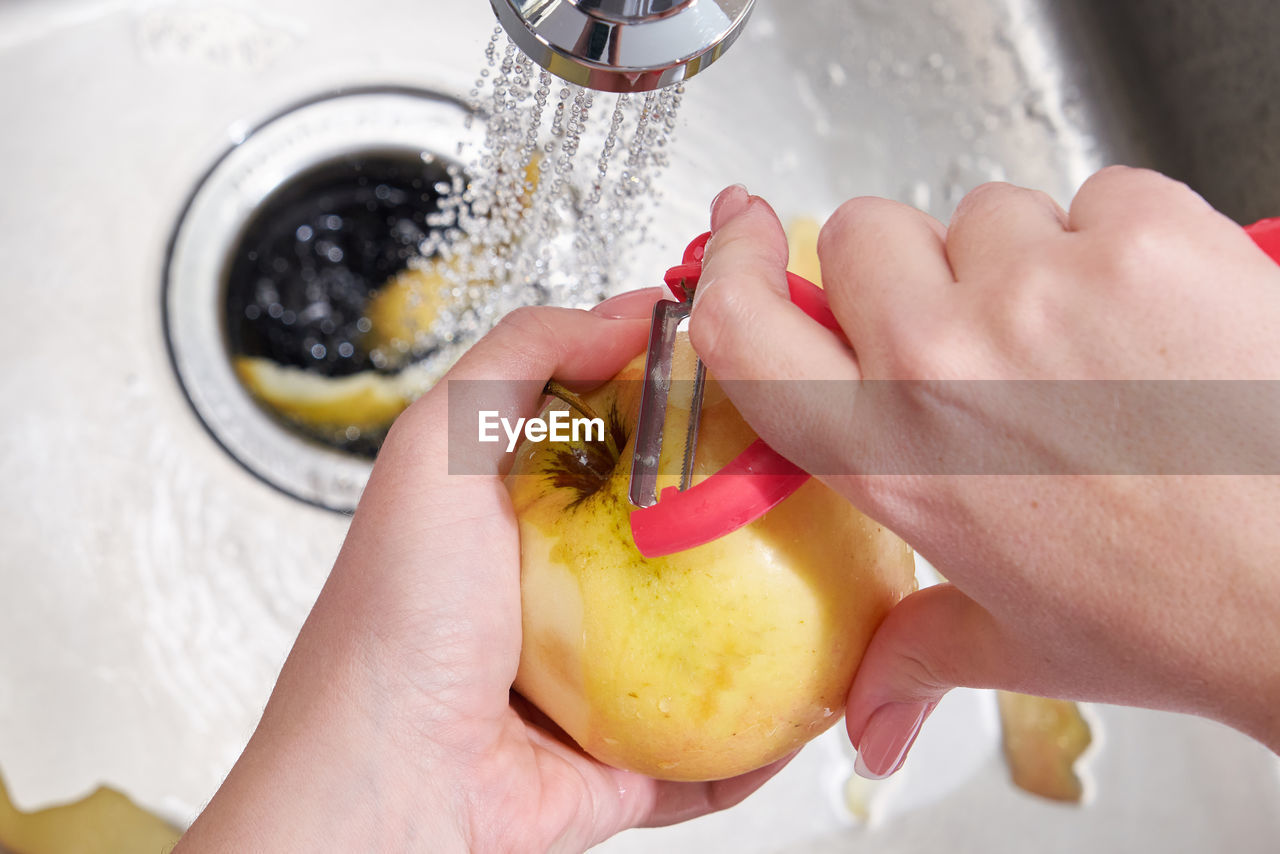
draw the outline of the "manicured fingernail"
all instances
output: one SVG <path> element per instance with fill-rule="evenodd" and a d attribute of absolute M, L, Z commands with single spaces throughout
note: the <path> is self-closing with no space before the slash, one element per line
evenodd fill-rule
<path fill-rule="evenodd" d="M 651 315 L 654 303 L 663 294 L 663 288 L 652 287 L 622 293 L 609 298 L 591 308 L 592 314 L 611 319 L 627 319 L 646 318 Z"/>
<path fill-rule="evenodd" d="M 884 779 L 899 770 L 918 734 L 930 708 L 928 703 L 889 703 L 876 710 L 869 718 L 858 745 L 854 771 L 860 776 L 872 780 Z"/>
<path fill-rule="evenodd" d="M 744 211 L 747 207 L 751 197 L 743 184 L 736 184 L 728 187 L 720 192 L 712 202 L 710 220 L 713 233 L 728 221 Z"/>
<path fill-rule="evenodd" d="M 743 184 L 735 184 L 724 189 L 714 199 L 711 206 L 711 229 L 713 233 L 747 210 L 752 198 Z M 712 286 L 714 280 L 708 276 L 704 275 L 695 290 L 693 304 L 696 309 L 702 295 Z M 703 257 L 703 269 L 704 273 L 709 265 L 715 242 L 714 236 L 707 245 Z"/>

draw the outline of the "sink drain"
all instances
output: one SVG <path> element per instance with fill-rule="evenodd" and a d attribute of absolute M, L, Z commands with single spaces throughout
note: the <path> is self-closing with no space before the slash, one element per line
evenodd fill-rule
<path fill-rule="evenodd" d="M 369 310 L 376 300 L 398 299 L 397 307 L 412 316 L 414 308 L 398 295 L 421 269 L 412 265 L 427 234 L 461 145 L 474 142 L 465 106 L 450 97 L 423 90 L 384 87 L 342 91 L 315 98 L 282 112 L 249 131 L 211 167 L 190 198 L 173 235 L 163 281 L 166 331 L 173 363 L 189 401 L 211 434 L 233 457 L 261 479 L 302 500 L 341 512 L 354 509 L 385 429 L 404 404 L 389 370 L 412 344 L 376 327 L 380 313 Z M 404 327 L 404 317 L 397 314 L 391 327 Z"/>

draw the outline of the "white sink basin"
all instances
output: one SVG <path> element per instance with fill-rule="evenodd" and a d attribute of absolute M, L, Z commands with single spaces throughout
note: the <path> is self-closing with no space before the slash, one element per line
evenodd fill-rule
<path fill-rule="evenodd" d="M 342 86 L 399 83 L 463 96 L 473 84 L 494 19 L 484 0 L 385 0 L 363 5 L 335 0 L 224 0 L 199 4 L 125 0 L 11 0 L 0 7 L 0 241 L 6 263 L 0 299 L 9 364 L 0 378 L 0 514 L 8 521 L 0 538 L 0 766 L 19 804 L 30 807 L 78 796 L 105 782 L 179 821 L 188 821 L 212 794 L 250 734 L 280 665 L 339 547 L 347 518 L 297 502 L 253 477 L 213 441 L 188 405 L 169 362 L 161 319 L 160 279 L 174 220 L 202 174 L 245 128 L 293 102 Z M 653 284 L 690 236 L 703 229 L 707 202 L 722 185 L 742 180 L 788 216 L 823 216 L 847 195 L 876 194 L 901 198 L 945 217 L 964 190 L 995 177 L 1038 186 L 1065 201 L 1087 173 L 1112 160 L 1158 164 L 1190 177 L 1214 201 L 1243 220 L 1280 212 L 1280 166 L 1260 140 L 1276 138 L 1280 112 L 1251 112 L 1256 80 L 1275 104 L 1277 70 L 1250 71 L 1247 44 L 1195 58 L 1176 38 L 1206 32 L 1186 11 L 1170 17 L 1162 0 L 1095 6 L 1020 0 L 763 0 L 741 40 L 720 63 L 690 82 L 656 241 L 642 252 L 628 284 Z M 1078 809 L 1043 803 L 1012 788 L 1000 762 L 989 697 L 958 691 L 879 806 L 880 821 L 857 824 L 840 800 L 851 756 L 838 729 L 809 749 L 781 776 L 736 810 L 671 829 L 627 833 L 601 847 L 607 851 L 1128 852 L 1273 852 L 1280 835 L 1280 773 L 1270 752 L 1215 723 L 1151 712 L 1096 706 L 1090 801 Z M 1190 81 L 1209 87 L 1224 78 L 1240 84 L 1222 99 L 1186 96 Z M 1149 40 L 1133 39 L 1133 14 L 1165 22 Z M 1264 3 L 1244 4 L 1260 23 L 1241 32 L 1266 33 Z"/>

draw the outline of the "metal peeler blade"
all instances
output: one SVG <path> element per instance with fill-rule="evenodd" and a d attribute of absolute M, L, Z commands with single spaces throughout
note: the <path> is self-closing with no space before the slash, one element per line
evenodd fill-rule
<path fill-rule="evenodd" d="M 632 504 L 642 509 L 657 504 L 657 481 L 671 384 L 674 350 L 678 333 L 686 327 L 692 306 L 691 299 L 681 301 L 663 300 L 656 303 L 653 311 L 631 473 L 629 497 Z M 681 472 L 680 490 L 687 490 L 691 482 L 705 378 L 705 366 L 698 359 L 690 408 Z"/>
<path fill-rule="evenodd" d="M 687 245 L 680 264 L 667 270 L 663 280 L 678 300 L 658 304 L 654 309 L 629 497 L 637 508 L 630 515 L 631 534 L 639 554 L 650 559 L 702 546 L 752 523 L 801 488 L 810 476 L 758 439 L 717 471 L 694 486 L 691 482 L 706 371 L 700 359 L 695 368 L 680 486 L 665 487 L 660 498 L 655 494 L 665 418 L 669 407 L 677 334 L 688 321 L 710 234 L 705 232 Z M 788 285 L 792 301 L 819 324 L 837 334 L 843 334 L 819 286 L 788 273 Z"/>

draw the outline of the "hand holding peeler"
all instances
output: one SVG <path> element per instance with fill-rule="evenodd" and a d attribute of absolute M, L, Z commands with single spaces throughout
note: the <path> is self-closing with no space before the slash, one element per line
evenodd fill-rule
<path fill-rule="evenodd" d="M 657 477 L 671 382 L 672 361 L 677 334 L 689 318 L 710 232 L 695 238 L 684 251 L 682 263 L 668 270 L 663 279 L 676 300 L 659 300 L 653 311 L 631 476 L 629 497 L 636 509 L 630 515 L 633 539 L 644 557 L 664 556 L 708 543 L 751 523 L 799 489 L 810 476 L 758 439 L 722 469 L 695 486 L 691 483 L 706 372 L 702 362 L 697 360 L 679 487 L 669 487 L 657 495 Z M 787 278 L 791 301 L 818 323 L 843 337 L 843 333 L 820 287 L 788 271 Z M 1274 260 L 1280 264 L 1280 218 L 1271 218 L 1246 226 L 1245 231 Z"/>
<path fill-rule="evenodd" d="M 657 496 L 658 467 L 671 382 L 672 361 L 677 334 L 689 318 L 710 232 L 695 238 L 685 250 L 681 264 L 669 269 L 663 279 L 676 300 L 659 300 L 653 311 L 630 483 L 630 501 L 638 508 L 631 513 L 631 528 L 637 548 L 646 558 L 666 555 L 702 545 L 749 524 L 796 491 L 810 476 L 758 439 L 722 469 L 697 485 L 691 485 L 705 375 L 701 360 L 697 360 L 679 487 L 669 487 Z M 792 273 L 787 274 L 791 300 L 824 327 L 843 335 L 820 287 Z"/>

